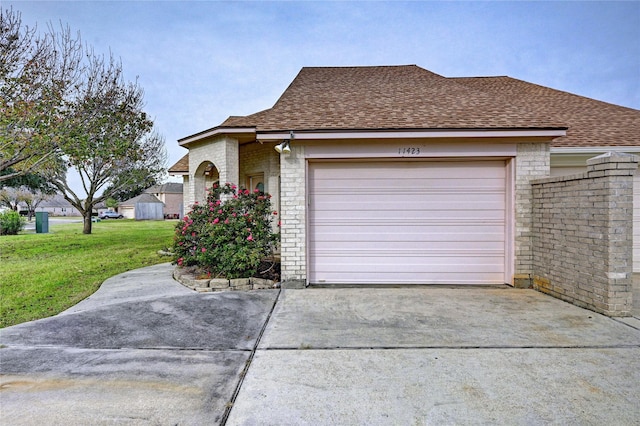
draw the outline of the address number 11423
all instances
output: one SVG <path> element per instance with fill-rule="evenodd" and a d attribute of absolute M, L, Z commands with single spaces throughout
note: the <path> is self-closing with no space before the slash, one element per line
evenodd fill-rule
<path fill-rule="evenodd" d="M 398 148 L 398 154 L 403 155 L 419 155 L 420 153 L 420 148 L 418 147 L 400 147 L 402 148 Z"/>

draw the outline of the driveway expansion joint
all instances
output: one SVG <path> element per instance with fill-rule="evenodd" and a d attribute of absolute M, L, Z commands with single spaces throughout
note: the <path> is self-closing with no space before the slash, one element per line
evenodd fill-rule
<path fill-rule="evenodd" d="M 258 335 L 254 345 L 246 362 L 243 370 L 240 374 L 239 380 L 230 400 L 226 405 L 224 413 L 219 424 L 221 426 L 225 426 L 230 414 L 252 362 L 261 340 L 274 311 L 281 294 L 283 290 L 279 289 L 270 310 Z"/>
<path fill-rule="evenodd" d="M 340 350 L 344 351 L 351 350 L 427 350 L 437 349 L 458 350 L 493 350 L 497 349 L 501 350 L 520 349 L 640 349 L 640 343 L 638 344 L 600 345 L 569 345 L 565 346 L 559 345 L 537 345 L 515 346 L 502 346 L 498 345 L 490 346 L 450 346 L 444 345 L 422 346 L 346 346 L 324 347 L 301 347 L 297 346 L 287 347 L 279 347 L 259 348 L 258 351 L 331 351 Z"/>

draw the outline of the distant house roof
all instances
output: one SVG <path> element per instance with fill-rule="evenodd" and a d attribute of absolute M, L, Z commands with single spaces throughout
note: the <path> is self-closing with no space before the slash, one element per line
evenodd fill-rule
<path fill-rule="evenodd" d="M 66 200 L 62 194 L 56 194 L 51 198 L 45 199 L 39 204 L 39 208 L 73 208 L 70 202 Z"/>
<path fill-rule="evenodd" d="M 231 116 L 220 125 L 200 134 L 206 134 L 212 130 L 253 129 L 257 132 L 362 130 L 446 129 L 557 129 L 568 128 L 567 136 L 557 138 L 551 145 L 561 147 L 608 146 L 640 146 L 640 111 L 599 101 L 506 77 L 481 77 L 447 78 L 414 65 L 400 66 L 328 67 L 304 67 L 299 73 L 272 108 L 247 116 Z M 184 173 L 189 164 L 177 166 L 184 158 L 171 168 Z M 191 137 L 180 139 L 182 144 Z"/>
<path fill-rule="evenodd" d="M 178 194 L 183 194 L 183 183 L 169 182 L 167 183 L 153 186 L 145 190 L 145 193 L 154 194 L 167 194 L 171 193 Z"/>
<path fill-rule="evenodd" d="M 153 195 L 146 193 L 144 193 L 123 202 L 119 203 L 119 207 L 129 207 L 134 206 L 139 203 L 157 203 L 164 204 Z"/>

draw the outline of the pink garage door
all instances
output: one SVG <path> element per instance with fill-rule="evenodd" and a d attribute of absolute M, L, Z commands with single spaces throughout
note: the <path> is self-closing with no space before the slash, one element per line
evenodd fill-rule
<path fill-rule="evenodd" d="M 312 284 L 332 283 L 381 284 L 389 283 L 410 284 L 484 284 L 505 282 L 505 199 L 506 161 L 452 161 L 440 162 L 380 161 L 376 162 L 313 162 L 309 164 L 309 279 Z"/>

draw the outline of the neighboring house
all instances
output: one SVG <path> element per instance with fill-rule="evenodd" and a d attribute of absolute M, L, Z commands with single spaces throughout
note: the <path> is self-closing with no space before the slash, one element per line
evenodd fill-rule
<path fill-rule="evenodd" d="M 507 77 L 446 78 L 411 64 L 407 66 L 303 68 L 272 108 L 245 117 L 232 116 L 218 126 L 178 140 L 190 152 L 170 169 L 170 173 L 184 179 L 184 206 L 205 200 L 205 191 L 214 181 L 231 182 L 271 193 L 281 221 L 282 280 L 311 284 L 349 283 L 354 284 L 398 283 L 513 284 L 517 276 L 531 275 L 532 180 L 554 174 L 566 174 L 585 169 L 585 160 L 607 151 L 640 153 L 640 112 Z M 636 270 L 640 272 L 640 238 L 635 237 Z"/>
<path fill-rule="evenodd" d="M 164 203 L 163 213 L 165 219 L 178 219 L 184 215 L 183 200 L 183 183 L 170 182 L 165 184 L 155 185 L 145 190 L 145 193 L 153 195 L 159 200 Z"/>
<path fill-rule="evenodd" d="M 153 195 L 148 193 L 144 193 L 118 204 L 118 212 L 128 219 L 145 220 L 163 220 L 164 216 L 163 212 L 164 204 Z"/>
<path fill-rule="evenodd" d="M 65 199 L 63 195 L 59 194 L 55 194 L 53 197 L 42 201 L 36 209 L 36 212 L 48 212 L 50 216 L 81 216 L 80 212 L 74 207 Z"/>

